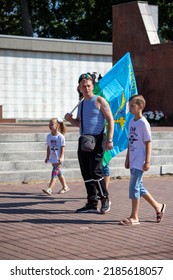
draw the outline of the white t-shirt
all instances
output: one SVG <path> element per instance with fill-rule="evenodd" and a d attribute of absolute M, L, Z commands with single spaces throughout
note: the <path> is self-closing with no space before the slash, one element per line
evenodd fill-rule
<path fill-rule="evenodd" d="M 147 141 L 151 141 L 151 130 L 150 125 L 144 116 L 142 118 L 136 121 L 133 120 L 135 119 L 131 119 L 129 123 L 129 153 L 130 169 L 133 168 L 138 169 L 143 171 L 143 165 L 145 161 L 146 157 L 146 146 L 145 142 Z"/>
<path fill-rule="evenodd" d="M 54 136 L 54 135 L 51 134 L 51 133 L 47 135 L 47 145 L 49 146 L 50 150 L 50 156 L 48 162 L 51 163 L 58 163 L 59 161 L 60 154 L 61 150 L 62 149 L 60 148 L 65 146 L 65 139 L 64 135 L 60 134 L 62 133 L 57 133 L 59 134 Z"/>

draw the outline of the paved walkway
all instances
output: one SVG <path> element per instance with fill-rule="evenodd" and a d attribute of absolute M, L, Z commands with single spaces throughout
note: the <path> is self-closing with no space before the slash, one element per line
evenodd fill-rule
<path fill-rule="evenodd" d="M 33 122 L 27 123 L 28 122 L 24 123 L 0 123 L 0 133 L 49 133 L 50 131 L 48 126 L 48 122 L 37 123 Z M 78 131 L 80 130 L 76 127 L 74 127 L 67 123 L 67 133 L 70 132 Z"/>
<path fill-rule="evenodd" d="M 140 211 L 140 220 L 141 224 L 137 226 L 121 226 L 117 224 L 119 220 L 126 217 L 130 214 L 131 204 L 128 198 L 128 188 L 129 178 L 111 180 L 109 191 L 112 203 L 111 207 L 111 211 L 104 215 L 98 214 L 79 214 L 75 213 L 76 208 L 84 206 L 86 199 L 86 195 L 83 182 L 77 181 L 68 183 L 71 190 L 65 194 L 57 194 L 60 185 L 58 184 L 54 191 L 53 196 L 49 197 L 42 193 L 42 188 L 46 187 L 47 182 L 31 182 L 27 184 L 15 183 L 4 184 L 0 183 L 0 260 L 7 260 L 89 260 L 173 260 L 173 218 L 172 220 L 173 206 L 172 200 L 173 194 L 173 176 L 159 176 L 157 177 L 144 177 L 144 183 L 148 189 L 159 202 L 167 204 L 166 212 L 163 221 L 159 224 L 157 224 L 154 210 L 145 201 L 141 200 Z M 12 132 L 48 132 L 47 125 L 38 124 L 24 125 L 0 124 L 0 133 Z M 162 127 L 158 130 L 164 130 Z"/>
<path fill-rule="evenodd" d="M 148 178 L 144 179 L 145 185 L 158 201 L 168 204 L 163 221 L 159 224 L 156 223 L 155 212 L 145 201 L 141 200 L 140 213 L 140 220 L 141 224 L 137 226 L 122 226 L 118 225 L 118 220 L 129 216 L 131 206 L 128 196 L 128 179 L 120 179 L 112 180 L 110 184 L 110 198 L 112 202 L 111 211 L 104 215 L 87 213 L 83 214 L 79 214 L 75 213 L 76 208 L 83 206 L 86 202 L 85 193 L 83 182 L 69 182 L 70 191 L 62 195 L 57 194 L 59 184 L 55 190 L 53 196 L 49 197 L 42 193 L 42 189 L 47 184 L 44 182 L 34 182 L 27 184 L 0 184 L 0 260 L 21 260 L 25 259 L 36 260 L 36 259 L 43 260 L 49 259 L 66 260 L 109 260 L 124 260 L 168 260 L 173 259 L 173 218 L 172 220 L 173 206 L 172 200 L 173 194 L 173 177 L 169 176 Z"/>
<path fill-rule="evenodd" d="M 0 133 L 49 133 L 48 123 L 42 122 L 43 123 L 35 122 L 31 122 L 27 123 L 0 123 Z M 152 131 L 173 131 L 173 126 L 171 127 L 172 126 L 168 127 L 157 126 L 153 127 L 152 126 Z M 67 122 L 67 132 L 69 132 L 78 131 L 79 129 L 70 125 L 69 126 Z"/>

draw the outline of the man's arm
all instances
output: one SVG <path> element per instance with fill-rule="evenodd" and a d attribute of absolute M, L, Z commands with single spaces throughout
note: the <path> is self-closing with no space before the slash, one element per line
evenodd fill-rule
<path fill-rule="evenodd" d="M 102 112 L 104 116 L 108 123 L 108 131 L 107 140 L 111 139 L 113 138 L 114 130 L 114 121 L 112 113 L 110 107 L 108 103 L 103 97 L 99 96 L 97 99 L 98 106 L 99 108 Z"/>
<path fill-rule="evenodd" d="M 113 142 L 114 126 L 114 121 L 112 113 L 110 107 L 108 103 L 103 97 L 99 96 L 98 95 L 97 101 L 97 105 L 98 107 L 102 112 L 104 116 L 108 123 L 107 136 L 106 148 L 107 150 L 111 150 L 113 147 Z"/>

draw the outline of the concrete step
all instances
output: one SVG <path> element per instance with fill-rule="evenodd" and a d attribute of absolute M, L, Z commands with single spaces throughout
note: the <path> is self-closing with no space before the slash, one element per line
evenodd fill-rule
<path fill-rule="evenodd" d="M 12 151 L 41 151 L 46 150 L 46 143 L 44 142 L 16 142 L 10 143 L 12 142 L 8 142 L 2 143 L 1 141 L 0 146 L 0 150 L 1 152 Z M 66 149 L 68 150 L 72 150 L 77 149 L 77 146 L 78 144 L 76 140 L 71 140 L 73 141 L 66 141 Z"/>
<path fill-rule="evenodd" d="M 0 142 L 36 142 L 46 142 L 46 139 L 47 133 L 11 133 L 13 134 L 7 133 L 0 133 Z M 173 135 L 173 131 L 153 131 L 152 134 L 152 140 L 159 140 L 163 139 L 168 140 L 168 139 L 172 140 Z M 79 137 L 79 133 L 77 132 L 70 132 L 65 134 L 66 141 L 77 140 Z"/>
<path fill-rule="evenodd" d="M 0 171 L 0 181 L 1 183 L 14 182 L 21 182 L 26 183 L 32 181 L 48 181 L 50 180 L 51 170 L 29 170 L 21 171 L 22 170 L 15 171 L 11 171 L 9 174 L 9 171 L 4 172 Z M 146 175 L 146 177 L 154 175 L 158 175 L 173 174 L 172 170 L 173 166 L 173 165 L 169 166 L 151 166 L 151 167 L 149 171 L 144 173 L 144 178 Z M 79 168 L 69 168 L 67 169 L 63 169 L 63 173 L 66 179 L 66 181 L 71 181 L 80 180 L 82 179 L 81 175 L 80 170 Z M 111 176 L 112 178 L 123 177 L 129 177 L 130 173 L 129 169 L 125 169 L 124 167 L 112 167 L 110 168 Z"/>
<path fill-rule="evenodd" d="M 27 161 L 36 160 L 40 160 L 44 161 L 46 156 L 46 150 L 44 149 L 45 150 L 35 151 L 28 151 L 27 153 L 24 151 L 14 151 L 4 152 L 0 151 L 0 161 L 16 161 L 29 160 Z M 67 159 L 76 158 L 77 156 L 77 151 L 75 150 L 65 150 L 65 160 Z"/>
<path fill-rule="evenodd" d="M 154 156 L 151 157 L 151 161 L 150 164 L 155 166 L 162 165 L 169 165 L 173 164 L 173 153 L 172 155 Z M 109 165 L 111 166 L 109 167 L 118 166 L 124 166 L 125 159 L 125 155 L 123 156 L 119 156 L 115 157 L 111 160 Z"/>
<path fill-rule="evenodd" d="M 161 168 L 161 175 L 168 174 L 172 175 L 173 173 L 173 164 L 169 165 L 162 165 Z"/>
<path fill-rule="evenodd" d="M 169 140 L 167 139 L 172 139 L 173 133 L 173 131 L 152 131 L 152 140 L 160 139 L 158 140 L 164 139 Z"/>
<path fill-rule="evenodd" d="M 46 181 L 50 180 L 51 171 L 49 170 L 20 170 L 16 171 L 12 171 L 10 172 L 8 171 L 4 172 L 0 172 L 0 181 L 1 183 L 14 182 L 23 182 L 25 183 L 31 181 Z M 68 168 L 70 169 L 63 170 L 63 174 L 65 177 L 67 181 L 79 180 L 83 179 L 81 178 L 81 174 L 79 168 Z"/>
<path fill-rule="evenodd" d="M 18 151 L 0 152 L 0 161 L 19 161 L 26 160 L 30 161 L 35 160 L 41 160 L 45 159 L 46 155 L 46 151 L 45 150 L 43 151 L 28 151 L 26 154 L 26 151 Z"/>
<path fill-rule="evenodd" d="M 26 160 L 16 161 L 18 160 L 12 161 L 3 161 L 0 165 L 0 171 L 6 171 L 8 170 L 13 171 L 22 170 L 20 171 L 29 170 L 39 170 L 37 171 L 44 170 L 51 170 L 51 164 L 47 164 L 44 162 L 44 158 L 41 160 Z M 151 160 L 151 165 L 156 166 L 166 165 L 170 165 L 173 164 L 173 155 L 171 156 L 153 156 Z M 62 164 L 62 169 L 75 168 L 79 168 L 79 165 L 77 157 L 69 159 L 65 159 L 63 165 Z M 115 168 L 119 167 L 124 166 L 125 158 L 126 157 L 119 157 L 121 156 L 113 158 L 110 162 L 110 167 Z"/>
<path fill-rule="evenodd" d="M 8 170 L 13 171 L 22 170 L 20 171 L 29 170 L 51 170 L 51 164 L 47 164 L 43 161 L 45 160 L 38 160 L 28 161 L 25 160 L 21 161 L 3 161 L 3 164 L 0 165 L 0 171 L 6 171 Z M 79 168 L 79 165 L 77 157 L 73 159 L 69 159 L 65 161 L 64 162 L 62 166 L 63 169 L 74 168 Z"/>
<path fill-rule="evenodd" d="M 44 149 L 45 150 L 35 151 L 36 150 L 29 151 L 28 149 L 27 153 L 24 151 L 9 151 L 3 152 L 5 151 L 0 150 L 0 162 L 3 161 L 16 161 L 29 160 L 27 161 L 36 160 L 40 160 L 44 161 L 46 154 L 46 150 Z M 163 148 L 153 148 L 152 151 L 152 158 L 155 156 L 161 157 L 168 156 L 168 158 L 172 156 L 170 155 L 173 155 L 173 148 L 167 148 L 161 147 Z M 77 157 L 77 150 L 67 150 L 66 148 L 65 153 L 65 161 L 69 159 L 72 159 Z M 124 151 L 117 155 L 116 158 L 125 157 L 126 153 L 126 150 L 124 150 Z"/>
<path fill-rule="evenodd" d="M 118 166 L 120 167 L 110 167 L 111 177 L 117 178 L 118 177 L 129 177 L 130 175 L 130 170 L 128 169 L 126 169 L 122 166 Z M 144 175 L 145 176 L 157 175 L 161 175 L 160 172 L 160 168 L 162 168 L 158 165 L 159 166 L 154 166 L 154 165 L 150 167 L 149 171 L 145 172 Z"/>
<path fill-rule="evenodd" d="M 155 148 L 159 148 L 159 149 L 163 147 L 165 148 L 172 147 L 173 147 L 173 139 L 168 139 L 170 140 L 164 139 L 153 139 L 152 144 L 152 148 L 157 149 Z"/>
<path fill-rule="evenodd" d="M 44 142 L 6 142 L 4 143 L 0 142 L 0 153 L 4 153 L 17 151 L 18 152 L 25 151 L 29 152 L 36 151 L 45 151 L 46 149 L 46 143 Z M 163 140 L 153 140 L 152 145 L 152 151 L 158 154 L 163 151 L 163 150 L 168 149 L 171 154 L 173 153 L 173 139 L 170 139 L 168 142 L 165 138 L 165 140 L 161 139 Z M 66 146 L 65 150 L 68 151 L 77 150 L 78 144 L 77 140 L 73 140 L 67 141 L 66 139 Z"/>
<path fill-rule="evenodd" d="M 5 133 L 1 133 L 0 136 L 0 142 L 4 143 L 7 142 L 42 142 L 46 142 L 47 133 L 11 133 L 13 134 Z M 66 142 L 67 141 L 77 140 L 79 137 L 79 133 L 77 132 L 71 132 L 66 134 L 65 135 Z"/>
<path fill-rule="evenodd" d="M 11 134 L 5 133 L 0 135 L 0 182 L 28 181 L 37 180 L 49 180 L 50 178 L 52 168 L 50 164 L 45 164 L 44 162 L 46 154 L 46 137 L 47 133 L 17 133 Z M 164 132 L 153 132 L 152 135 L 153 140 L 152 143 L 152 150 L 151 167 L 149 171 L 145 173 L 147 176 L 152 175 L 173 174 L 173 132 Z M 78 132 L 68 133 L 66 135 L 65 161 L 62 167 L 63 173 L 67 180 L 74 180 L 81 179 L 81 175 L 77 158 L 77 150 L 78 142 L 77 140 L 79 136 Z M 129 176 L 129 170 L 124 168 L 124 164 L 126 152 L 126 149 L 110 161 L 111 177 L 125 176 Z"/>
<path fill-rule="evenodd" d="M 45 169 L 47 170 L 26 170 L 10 171 L 10 174 L 9 171 L 0 171 L 0 181 L 1 183 L 14 182 L 22 182 L 26 183 L 30 181 L 48 181 L 50 180 L 51 170 Z M 79 168 L 70 168 L 66 169 L 62 169 L 63 171 L 63 175 L 65 176 L 66 180 L 67 181 L 80 180 L 82 179 L 81 175 L 80 170 Z M 112 178 L 123 177 L 129 177 L 130 173 L 129 169 L 125 169 L 124 167 L 111 167 L 110 169 Z M 166 167 L 163 169 L 159 166 L 151 166 L 150 170 L 148 172 L 144 173 L 144 176 L 158 175 L 163 175 L 168 173 L 167 172 Z M 162 174 L 161 173 L 161 168 L 163 171 Z"/>
<path fill-rule="evenodd" d="M 152 148 L 152 157 L 155 156 L 168 156 L 166 155 L 170 156 L 173 155 L 173 147 L 165 147 L 161 145 L 160 147 L 155 147 L 153 143 Z M 123 151 L 116 156 L 117 157 L 125 156 L 127 151 L 125 150 Z"/>
<path fill-rule="evenodd" d="M 166 155 L 164 156 L 169 155 L 167 156 L 171 155 L 172 155 L 173 149 L 173 147 L 162 147 L 163 146 L 156 148 L 157 147 L 153 147 L 152 150 L 152 156 L 162 156 Z"/>

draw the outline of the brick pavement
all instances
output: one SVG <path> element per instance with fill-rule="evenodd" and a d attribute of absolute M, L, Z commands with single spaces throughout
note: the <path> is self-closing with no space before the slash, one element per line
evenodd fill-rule
<path fill-rule="evenodd" d="M 70 189 L 68 193 L 59 195 L 57 192 L 60 185 L 56 186 L 53 196 L 49 197 L 42 193 L 42 189 L 48 182 L 32 182 L 28 184 L 21 184 L 17 183 L 9 184 L 0 184 L 0 259 L 3 260 L 56 260 L 130 260 L 173 260 L 173 222 L 172 218 L 173 208 L 172 200 L 173 190 L 173 176 L 159 176 L 157 177 L 145 177 L 144 182 L 148 189 L 158 201 L 166 203 L 167 207 L 164 219 L 159 225 L 155 221 L 155 212 L 145 201 L 141 200 L 140 213 L 140 220 L 141 224 L 137 226 L 122 226 L 118 225 L 119 219 L 125 218 L 130 214 L 131 204 L 128 198 L 128 178 L 111 180 L 109 191 L 112 203 L 111 207 L 111 211 L 104 215 L 87 213 L 83 214 L 75 213 L 75 209 L 84 205 L 86 201 L 85 196 L 86 196 L 83 182 L 79 181 L 73 182 L 68 182 Z"/>
<path fill-rule="evenodd" d="M 7 260 L 69 260 L 164 260 L 173 260 L 173 222 L 172 218 L 173 208 L 172 200 L 173 194 L 173 176 L 159 176 L 157 177 L 145 177 L 144 182 L 148 189 L 158 201 L 166 203 L 167 207 L 164 219 L 159 225 L 155 221 L 155 212 L 145 201 L 141 200 L 140 211 L 140 225 L 128 227 L 118 225 L 119 220 L 126 217 L 130 214 L 131 204 L 128 198 L 128 188 L 129 178 L 111 180 L 109 191 L 112 203 L 111 207 L 111 211 L 104 215 L 98 214 L 79 214 L 75 213 L 76 208 L 81 207 L 86 203 L 86 195 L 84 185 L 82 181 L 68 182 L 71 190 L 65 194 L 57 194 L 59 183 L 57 186 L 52 197 L 49 197 L 42 193 L 42 188 L 46 186 L 48 182 L 31 182 L 27 184 L 18 183 L 0 184 L 0 260 Z M 39 123 L 28 123 L 23 124 L 0 124 L 0 133 L 38 133 L 47 132 L 48 128 L 47 124 Z M 173 127 L 153 127 L 152 130 L 168 131 L 173 129 Z M 67 131 L 75 131 L 78 129 L 70 126 Z"/>
<path fill-rule="evenodd" d="M 25 123 L 0 123 L 0 133 L 49 133 L 49 131 L 48 122 L 41 122 L 43 123 L 35 122 L 31 122 L 27 123 L 27 122 Z M 67 132 L 72 132 L 80 130 L 76 127 L 74 127 L 67 123 Z"/>
<path fill-rule="evenodd" d="M 22 123 L 22 122 L 20 123 L 0 123 L 0 133 L 47 133 L 49 132 L 48 123 L 44 122 L 26 122 Z M 173 131 L 173 126 L 166 127 L 158 126 L 154 126 L 153 128 L 152 126 L 152 131 Z M 78 128 L 72 126 L 67 123 L 67 132 L 79 131 L 78 130 Z"/>

